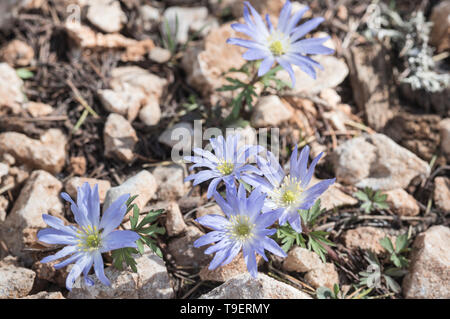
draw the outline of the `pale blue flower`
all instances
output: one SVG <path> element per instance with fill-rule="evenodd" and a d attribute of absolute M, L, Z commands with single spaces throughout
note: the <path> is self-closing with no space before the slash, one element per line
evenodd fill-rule
<path fill-rule="evenodd" d="M 213 243 L 217 243 L 209 247 L 205 250 L 206 254 L 216 253 L 209 266 L 210 270 L 230 263 L 238 254 L 242 250 L 244 259 L 248 270 L 253 277 L 257 277 L 257 265 L 255 253 L 259 254 L 267 261 L 265 249 L 276 255 L 282 257 L 286 257 L 286 254 L 270 236 L 274 235 L 276 228 L 268 229 L 278 218 L 281 210 L 272 211 L 262 214 L 261 211 L 265 201 L 266 195 L 258 189 L 254 190 L 247 198 L 244 186 L 240 184 L 238 191 L 234 185 L 226 185 L 226 199 L 222 198 L 216 191 L 214 197 L 216 201 L 226 215 L 226 217 L 218 215 L 206 215 L 201 217 L 196 220 L 199 224 L 214 230 L 194 241 L 194 247 L 199 247 Z"/>
<path fill-rule="evenodd" d="M 314 173 L 315 166 L 323 154 L 322 152 L 313 160 L 309 168 L 307 167 L 309 156 L 309 147 L 305 146 L 298 157 L 297 145 L 290 158 L 290 169 L 289 174 L 286 174 L 275 157 L 271 152 L 267 152 L 267 159 L 258 156 L 258 166 L 264 177 L 255 175 L 245 176 L 243 180 L 254 187 L 258 187 L 267 194 L 264 210 L 282 209 L 279 221 L 280 225 L 285 225 L 288 221 L 293 229 L 299 233 L 302 231 L 301 220 L 299 210 L 306 210 L 311 208 L 320 195 L 326 191 L 328 187 L 335 182 L 335 178 L 321 181 L 309 187 L 309 185 Z"/>
<path fill-rule="evenodd" d="M 190 167 L 190 171 L 198 167 L 203 167 L 207 169 L 191 175 L 186 178 L 185 181 L 194 180 L 194 186 L 211 179 L 207 193 L 207 198 L 211 198 L 217 187 L 222 180 L 227 184 L 231 185 L 237 180 L 250 173 L 259 175 L 261 174 L 257 168 L 248 164 L 248 160 L 262 150 L 261 146 L 246 145 L 238 147 L 240 136 L 239 134 L 230 135 L 225 139 L 221 136 L 210 139 L 210 143 L 214 152 L 214 155 L 212 152 L 198 148 L 194 148 L 193 152 L 199 156 L 188 156 L 183 158 L 187 161 L 196 163 Z"/>
<path fill-rule="evenodd" d="M 304 14 L 309 8 L 307 7 L 301 9 L 291 16 L 292 4 L 288 0 L 281 10 L 277 27 L 273 26 L 268 15 L 266 15 L 267 26 L 257 11 L 253 8 L 249 2 L 245 2 L 244 11 L 245 24 L 236 23 L 232 24 L 232 28 L 237 31 L 249 36 L 251 40 L 232 38 L 228 39 L 227 43 L 238 45 L 250 49 L 244 53 L 243 58 L 250 61 L 255 60 L 262 60 L 260 67 L 258 71 L 258 76 L 262 76 L 270 70 L 275 62 L 282 66 L 290 75 L 292 82 L 292 87 L 295 87 L 295 75 L 291 65 L 298 65 L 300 69 L 315 79 L 316 75 L 315 67 L 323 69 L 320 64 L 305 54 L 331 54 L 335 51 L 323 45 L 330 37 L 302 39 L 306 34 L 315 28 L 325 20 L 322 17 L 314 18 L 298 26 L 300 20 Z"/>
<path fill-rule="evenodd" d="M 127 208 L 125 204 L 130 195 L 124 194 L 111 204 L 100 219 L 100 202 L 97 184 L 92 190 L 88 183 L 84 183 L 81 188 L 77 187 L 77 204 L 73 201 L 67 193 L 61 193 L 62 198 L 71 203 L 71 207 L 77 226 L 66 226 L 61 219 L 46 214 L 42 215 L 45 223 L 51 227 L 38 232 L 37 237 L 42 242 L 50 244 L 68 245 L 53 255 L 43 258 L 41 262 L 46 263 L 65 257 L 69 257 L 53 267 L 59 269 L 75 262 L 66 280 L 66 289 L 71 290 L 76 279 L 83 273 L 86 285 L 92 286 L 95 282 L 87 275 L 93 265 L 97 278 L 105 285 L 111 285 L 104 273 L 104 264 L 101 254 L 113 250 L 126 247 L 137 247 L 136 242 L 140 237 L 136 232 L 125 230 L 116 230 L 125 216 Z"/>

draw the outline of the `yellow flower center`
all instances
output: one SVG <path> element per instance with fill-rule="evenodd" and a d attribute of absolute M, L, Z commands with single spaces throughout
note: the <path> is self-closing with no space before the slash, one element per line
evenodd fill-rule
<path fill-rule="evenodd" d="M 233 163 L 229 163 L 225 161 L 223 162 L 217 166 L 217 168 L 221 174 L 226 175 L 228 175 L 232 173 L 234 169 L 234 165 Z"/>
<path fill-rule="evenodd" d="M 250 222 L 248 217 L 246 216 L 236 215 L 238 216 L 232 216 L 230 219 L 231 224 L 229 227 L 228 232 L 229 236 L 235 240 L 244 241 L 245 241 L 253 237 L 255 235 L 251 232 L 255 226 L 255 225 Z"/>
<path fill-rule="evenodd" d="M 269 48 L 273 55 L 278 56 L 284 55 L 285 51 L 283 47 L 283 44 L 278 40 L 275 41 L 271 43 Z"/>
<path fill-rule="evenodd" d="M 96 250 L 101 246 L 101 234 L 95 225 L 92 229 L 91 225 L 86 227 L 82 227 L 82 229 L 78 230 L 78 244 L 79 250 L 85 251 L 89 251 Z"/>
<path fill-rule="evenodd" d="M 287 204 L 292 204 L 295 199 L 295 195 L 293 191 L 289 190 L 286 190 L 282 197 L 283 202 Z"/>

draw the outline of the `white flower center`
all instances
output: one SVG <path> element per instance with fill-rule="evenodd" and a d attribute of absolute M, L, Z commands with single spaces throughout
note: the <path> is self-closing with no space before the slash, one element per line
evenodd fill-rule
<path fill-rule="evenodd" d="M 302 200 L 301 196 L 304 190 L 301 186 L 301 181 L 294 177 L 289 175 L 284 178 L 282 183 L 278 188 L 274 190 L 270 197 L 276 204 L 279 207 L 291 207 L 298 205 Z"/>
<path fill-rule="evenodd" d="M 78 237 L 78 244 L 79 250 L 86 251 L 91 251 L 99 249 L 100 246 L 101 248 L 101 235 L 99 231 L 95 225 L 93 228 L 90 225 L 86 227 L 82 227 L 78 232 L 77 239 Z"/>
<path fill-rule="evenodd" d="M 238 216 L 231 216 L 230 219 L 231 224 L 228 228 L 228 234 L 232 239 L 237 240 L 243 242 L 248 240 L 255 236 L 254 235 L 253 231 L 255 224 L 251 223 L 248 216 L 237 215 Z"/>
<path fill-rule="evenodd" d="M 274 56 L 279 56 L 283 55 L 288 52 L 289 46 L 289 37 L 284 34 L 280 32 L 273 32 L 267 39 L 268 47 L 271 52 Z"/>

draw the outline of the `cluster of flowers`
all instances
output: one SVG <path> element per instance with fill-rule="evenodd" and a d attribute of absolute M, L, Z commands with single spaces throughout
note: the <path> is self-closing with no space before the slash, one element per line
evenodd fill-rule
<path fill-rule="evenodd" d="M 285 256 L 285 252 L 269 237 L 277 231 L 271 227 L 277 221 L 281 225 L 288 223 L 298 232 L 302 231 L 299 210 L 309 209 L 320 195 L 333 183 L 334 179 L 324 180 L 308 188 L 316 165 L 321 156 L 316 157 L 308 169 L 309 147 L 304 147 L 299 156 L 296 146 L 290 160 L 290 172 L 286 175 L 273 154 L 258 146 L 248 146 L 238 147 L 239 135 L 234 135 L 225 139 L 221 136 L 210 140 L 214 153 L 200 149 L 194 149 L 195 156 L 186 159 L 195 163 L 191 168 L 201 167 L 208 168 L 186 178 L 194 181 L 194 186 L 209 180 L 207 198 L 214 197 L 227 217 L 208 215 L 196 220 L 201 224 L 214 230 L 195 241 L 196 247 L 216 243 L 205 250 L 206 254 L 216 253 L 210 265 L 210 269 L 227 264 L 233 260 L 241 250 L 250 273 L 256 277 L 257 271 L 255 253 L 260 254 L 266 261 L 265 249 L 279 256 Z M 103 284 L 111 285 L 104 273 L 104 266 L 101 254 L 113 250 L 128 247 L 136 248 L 140 235 L 130 230 L 117 230 L 127 211 L 126 203 L 130 195 L 124 195 L 111 204 L 100 219 L 100 203 L 97 185 L 92 189 L 87 182 L 78 191 L 76 204 L 65 192 L 61 196 L 70 203 L 77 226 L 67 226 L 58 218 L 43 214 L 43 219 L 51 227 L 38 232 L 38 239 L 43 243 L 66 245 L 62 250 L 43 259 L 43 263 L 67 258 L 53 267 L 58 269 L 75 262 L 66 280 L 66 287 L 71 290 L 76 279 L 83 274 L 87 286 L 95 284 L 88 274 L 93 265 L 96 275 Z M 328 38 L 300 39 L 322 22 L 324 18 L 314 18 L 297 27 L 304 13 L 310 8 L 306 7 L 291 15 L 292 5 L 288 0 L 280 13 L 278 25 L 275 29 L 267 15 L 265 24 L 263 19 L 249 3 L 245 1 L 244 16 L 245 24 L 233 24 L 232 28 L 249 36 L 252 40 L 234 38 L 228 39 L 228 43 L 238 45 L 249 49 L 243 56 L 247 61 L 261 60 L 258 76 L 264 76 L 276 62 L 288 72 L 295 87 L 295 77 L 292 64 L 297 65 L 312 78 L 316 76 L 314 67 L 323 67 L 305 54 L 330 54 L 334 51 L 322 45 Z M 226 199 L 216 191 L 222 180 L 226 188 Z M 254 188 L 248 197 L 243 182 Z M 249 165 L 249 158 L 256 158 L 257 166 Z"/>
<path fill-rule="evenodd" d="M 197 219 L 197 223 L 214 230 L 199 238 L 194 244 L 195 247 L 216 243 L 205 250 L 206 254 L 216 253 L 208 269 L 212 270 L 229 263 L 242 251 L 249 272 L 256 278 L 257 269 L 255 252 L 259 254 L 267 261 L 265 249 L 280 257 L 286 257 L 285 253 L 270 236 L 274 235 L 276 228 L 268 228 L 278 222 L 280 226 L 289 223 L 294 230 L 300 233 L 302 229 L 301 218 L 299 211 L 310 209 L 317 199 L 336 179 L 330 179 L 321 181 L 309 187 L 317 163 L 321 157 L 322 153 L 315 157 L 308 169 L 309 147 L 305 146 L 298 155 L 297 145 L 291 154 L 289 174 L 285 174 L 283 169 L 273 154 L 262 147 L 246 145 L 239 147 L 240 135 L 229 135 L 226 140 L 222 136 L 210 139 L 213 152 L 197 148 L 192 151 L 198 156 L 189 156 L 184 159 L 194 163 L 190 169 L 201 167 L 205 169 L 187 177 L 186 181 L 193 181 L 194 186 L 206 181 L 210 181 L 208 188 L 207 197 L 213 197 L 226 216 L 214 215 L 206 215 Z M 223 180 L 226 190 L 226 198 L 222 197 L 216 189 Z M 248 198 L 244 183 L 254 187 Z M 250 159 L 256 159 L 257 166 L 249 165 Z"/>

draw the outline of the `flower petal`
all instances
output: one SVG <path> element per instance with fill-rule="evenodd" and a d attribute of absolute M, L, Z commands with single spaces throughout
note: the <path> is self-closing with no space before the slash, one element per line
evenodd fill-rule
<path fill-rule="evenodd" d="M 117 230 L 110 232 L 106 237 L 102 238 L 102 242 L 103 246 L 101 250 L 101 253 L 109 251 L 126 247 L 135 248 L 137 247 L 136 242 L 140 237 L 140 235 L 133 231 L 127 230 Z"/>

